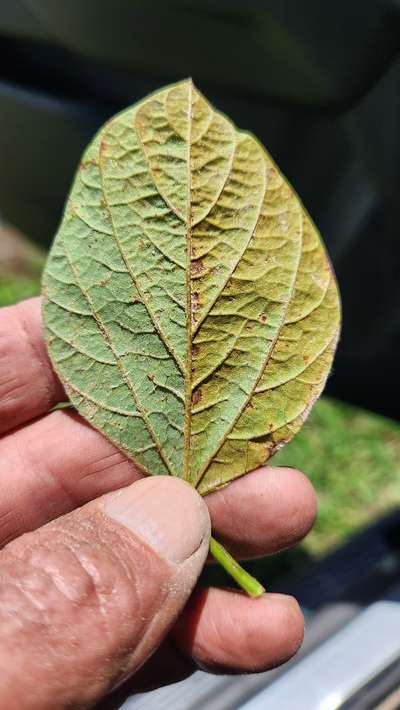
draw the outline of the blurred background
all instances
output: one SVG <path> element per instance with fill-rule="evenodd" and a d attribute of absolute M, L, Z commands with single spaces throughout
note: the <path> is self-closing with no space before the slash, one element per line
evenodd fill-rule
<path fill-rule="evenodd" d="M 296 591 L 312 621 L 300 665 L 363 617 L 372 605 L 386 603 L 397 609 L 400 566 L 400 392 L 398 371 L 400 354 L 400 0 L 338 0 L 334 3 L 312 0 L 302 4 L 293 0 L 147 0 L 2 0 L 0 12 L 0 305 L 6 305 L 38 293 L 45 253 L 57 228 L 65 199 L 83 149 L 101 124 L 111 115 L 163 85 L 190 75 L 215 106 L 228 114 L 238 126 L 252 131 L 260 138 L 298 192 L 322 234 L 335 267 L 343 299 L 343 333 L 325 395 L 298 436 L 276 459 L 276 463 L 295 465 L 309 474 L 319 494 L 319 517 L 314 531 L 297 550 L 250 566 L 269 586 Z M 400 616 L 378 624 L 389 661 L 382 660 L 343 692 L 325 682 L 325 706 L 310 697 L 287 705 L 267 699 L 252 707 L 297 708 L 373 707 L 394 697 L 386 709 L 399 707 L 400 650 L 387 645 L 392 628 L 400 639 Z M 264 688 L 277 688 L 274 673 L 250 682 L 225 680 L 226 685 L 207 686 L 207 708 L 243 707 Z M 206 704 L 194 704 L 190 683 L 187 696 L 182 692 L 164 707 L 201 708 Z M 163 708 L 168 696 L 156 695 L 148 707 Z M 366 638 L 361 634 L 355 647 L 359 665 Z M 195 696 L 202 698 L 206 680 L 201 673 Z M 304 689 L 307 671 L 305 667 L 300 684 Z M 369 639 L 379 646 L 375 631 Z M 287 689 L 291 671 L 285 671 Z M 137 707 L 148 701 L 138 698 Z"/>

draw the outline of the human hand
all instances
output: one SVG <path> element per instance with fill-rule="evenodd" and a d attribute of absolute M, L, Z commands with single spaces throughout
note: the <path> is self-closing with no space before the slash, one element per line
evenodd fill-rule
<path fill-rule="evenodd" d="M 309 481 L 296 470 L 270 467 L 259 469 L 203 499 L 184 482 L 170 477 L 143 478 L 133 463 L 71 410 L 47 411 L 66 398 L 48 360 L 42 336 L 40 299 L 34 299 L 0 311 L 0 545 L 5 548 L 0 552 L 0 707 L 10 710 L 48 710 L 92 707 L 116 685 L 129 678 L 117 696 L 182 679 L 198 667 L 225 672 L 258 671 L 272 667 L 289 658 L 301 645 L 304 619 L 294 598 L 271 593 L 254 600 L 239 592 L 213 588 L 193 590 L 207 555 L 211 521 L 216 537 L 237 557 L 251 557 L 272 553 L 294 544 L 308 532 L 315 518 L 315 496 Z M 116 707 L 116 701 L 111 694 L 103 707 Z"/>

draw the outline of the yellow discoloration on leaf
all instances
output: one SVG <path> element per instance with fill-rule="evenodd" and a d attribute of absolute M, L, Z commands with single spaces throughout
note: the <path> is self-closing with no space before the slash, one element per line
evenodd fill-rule
<path fill-rule="evenodd" d="M 318 234 L 299 199 L 260 143 L 250 134 L 238 131 L 226 117 L 216 111 L 188 80 L 159 91 L 120 114 L 105 125 L 85 152 L 48 260 L 43 285 L 45 326 L 49 354 L 70 398 L 81 414 L 148 473 L 177 475 L 190 481 L 204 495 L 263 463 L 297 432 L 323 387 L 331 366 L 338 335 L 340 316 L 338 293 L 332 270 Z"/>

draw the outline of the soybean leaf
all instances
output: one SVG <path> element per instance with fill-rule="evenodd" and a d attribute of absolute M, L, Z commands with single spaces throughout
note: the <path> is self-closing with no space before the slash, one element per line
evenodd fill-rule
<path fill-rule="evenodd" d="M 298 431 L 324 385 L 337 343 L 340 315 L 338 292 L 333 273 L 318 233 L 298 197 L 259 142 L 249 133 L 238 131 L 228 119 L 213 108 L 188 80 L 163 89 L 108 121 L 85 152 L 48 260 L 43 281 L 45 331 L 50 358 L 71 400 L 80 413 L 147 473 L 181 476 L 205 494 L 248 472 L 269 458 Z"/>

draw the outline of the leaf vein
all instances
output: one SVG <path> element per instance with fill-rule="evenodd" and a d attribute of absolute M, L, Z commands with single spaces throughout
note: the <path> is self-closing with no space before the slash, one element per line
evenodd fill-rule
<path fill-rule="evenodd" d="M 172 345 L 167 337 L 163 332 L 157 319 L 151 309 L 145 294 L 142 290 L 136 277 L 130 265 L 120 241 L 117 235 L 111 211 L 107 199 L 106 191 L 104 185 L 104 177 L 102 167 L 101 155 L 99 161 L 99 170 L 102 186 L 102 191 L 109 213 L 112 226 L 111 236 L 113 236 L 114 240 L 134 285 L 142 301 L 145 306 L 149 316 L 161 340 L 162 340 L 181 371 L 184 375 L 184 365 L 181 360 L 176 354 Z"/>
<path fill-rule="evenodd" d="M 143 419 L 142 415 L 138 411 L 134 412 L 117 407 L 111 406 L 97 400 L 93 397 L 76 386 L 68 382 L 67 386 L 66 384 L 67 389 L 70 389 L 78 395 L 86 399 L 96 405 L 101 409 L 103 409 L 112 413 L 116 413 L 120 415 L 125 416 Z M 155 444 L 152 445 L 155 446 Z"/>
<path fill-rule="evenodd" d="M 202 323 L 210 313 L 224 290 L 226 285 L 239 264 L 253 237 L 259 223 L 267 189 L 267 170 L 266 161 L 263 159 L 264 167 L 264 172 L 263 176 L 264 184 L 264 190 L 262 199 L 261 199 L 257 214 L 253 228 L 249 233 L 249 237 L 238 255 L 238 257 L 229 270 L 224 281 L 221 283 L 220 288 L 210 303 L 205 311 L 193 327 L 193 335 L 197 332 Z"/>
<path fill-rule="evenodd" d="M 164 462 L 171 475 L 174 475 L 173 467 L 165 454 L 156 434 L 141 406 L 135 389 L 132 382 L 121 361 L 117 356 L 114 350 L 113 346 L 103 322 L 96 310 L 92 301 L 88 293 L 81 287 L 77 271 L 69 255 L 65 244 L 63 244 L 66 257 L 74 274 L 78 286 L 85 297 L 92 312 L 93 318 L 98 325 L 99 329 L 114 355 L 123 379 L 132 393 L 135 403 L 152 438 L 157 447 L 160 456 Z"/>
<path fill-rule="evenodd" d="M 112 360 L 107 360 L 99 357 L 93 358 L 93 356 L 84 350 L 78 347 L 70 341 L 62 336 L 58 333 L 47 323 L 45 328 L 50 331 L 54 336 L 69 346 L 70 346 L 74 353 L 78 353 L 87 357 L 90 359 L 95 359 L 95 361 L 104 364 L 112 366 L 116 366 L 115 360 L 111 361 Z"/>
<path fill-rule="evenodd" d="M 207 209 L 205 213 L 200 215 L 193 223 L 192 228 L 208 217 L 212 210 L 218 202 L 222 193 L 226 186 L 231 176 L 233 163 L 236 150 L 237 143 L 234 129 L 232 123 L 229 121 L 227 121 L 231 131 L 232 140 L 234 143 L 234 148 L 228 164 L 228 168 L 226 176 L 217 194 L 214 199 L 210 204 Z"/>
<path fill-rule="evenodd" d="M 218 443 L 201 468 L 195 484 L 198 487 L 214 457 L 221 448 L 224 442 L 229 436 L 253 395 L 258 384 L 266 368 L 280 333 L 281 328 L 285 321 L 286 316 L 294 291 L 296 282 L 302 253 L 303 235 L 303 229 L 302 227 L 296 266 L 294 272 L 291 285 L 288 296 L 287 302 L 280 319 L 280 323 L 277 327 L 275 337 L 271 343 L 262 366 L 259 371 L 259 375 L 246 399 L 243 403 L 228 429 Z M 300 222 L 303 228 L 303 221 L 302 212 L 300 212 Z"/>

